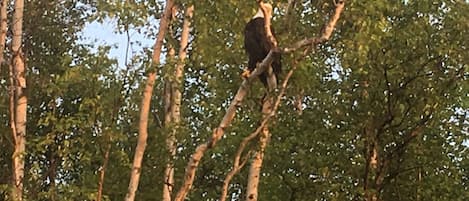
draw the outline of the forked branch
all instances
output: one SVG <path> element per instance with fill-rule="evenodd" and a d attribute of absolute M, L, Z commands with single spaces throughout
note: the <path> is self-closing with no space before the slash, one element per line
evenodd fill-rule
<path fill-rule="evenodd" d="M 231 103 L 218 127 L 214 129 L 211 137 L 204 143 L 198 146 L 195 151 L 191 158 L 186 167 L 186 172 L 184 177 L 184 181 L 181 187 L 176 196 L 175 201 L 183 201 L 191 187 L 195 177 L 195 173 L 200 161 L 204 154 L 207 150 L 214 147 L 224 134 L 225 130 L 231 123 L 235 116 L 236 112 L 236 108 L 240 106 L 249 89 L 253 79 L 256 79 L 262 72 L 266 67 L 267 60 L 264 60 L 261 65 L 262 68 L 257 68 L 252 72 L 248 78 L 243 81 Z M 272 63 L 272 58 L 269 62 Z"/>
<path fill-rule="evenodd" d="M 191 157 L 187 165 L 183 183 L 176 196 L 175 201 L 182 201 L 184 200 L 192 185 L 195 177 L 195 173 L 201 159 L 207 150 L 214 147 L 224 134 L 226 128 L 228 128 L 235 116 L 236 112 L 236 108 L 240 106 L 249 89 L 252 80 L 256 78 L 270 66 L 274 58 L 274 50 L 271 50 L 266 57 L 250 75 L 248 78 L 243 81 L 231 103 L 218 127 L 214 129 L 211 137 L 204 143 L 199 145 Z M 344 7 L 344 0 L 335 3 L 336 6 L 334 14 L 319 37 L 315 37 L 297 42 L 294 46 L 282 49 L 283 54 L 295 51 L 303 47 L 310 46 L 315 46 L 328 40 L 330 37 Z M 260 126 L 262 128 L 273 115 L 274 114 L 269 114 L 262 122 Z M 274 108 L 279 106 L 274 104 Z M 291 76 L 290 73 L 286 77 Z"/>
<path fill-rule="evenodd" d="M 277 111 L 281 101 L 281 99 L 285 94 L 286 88 L 290 79 L 297 67 L 298 62 L 302 59 L 309 53 L 309 48 L 303 52 L 301 57 L 296 59 L 293 63 L 291 70 L 287 74 L 287 75 L 282 83 L 279 95 L 276 98 L 276 102 L 275 102 L 271 112 L 264 116 L 260 124 L 256 129 L 256 130 L 249 135 L 243 139 L 239 146 L 234 158 L 232 170 L 229 172 L 225 178 L 223 187 L 222 188 L 222 193 L 220 197 L 220 201 L 226 200 L 227 193 L 229 184 L 234 175 L 238 173 L 240 169 L 241 169 L 246 161 L 243 160 L 240 164 L 244 164 L 239 166 L 242 153 L 243 153 L 245 148 L 247 144 L 258 136 L 271 118 L 275 116 L 276 112 Z"/>
<path fill-rule="evenodd" d="M 295 51 L 300 48 L 307 46 L 315 46 L 319 44 L 323 43 L 329 40 L 332 34 L 333 30 L 337 23 L 344 8 L 345 2 L 345 0 L 334 0 L 335 10 L 333 15 L 322 31 L 320 36 L 318 37 L 313 37 L 304 39 L 297 42 L 293 45 L 289 47 L 282 49 L 282 53 L 289 53 Z"/>

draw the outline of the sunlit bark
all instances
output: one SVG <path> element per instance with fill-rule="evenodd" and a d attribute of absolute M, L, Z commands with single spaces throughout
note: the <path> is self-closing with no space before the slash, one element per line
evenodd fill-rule
<path fill-rule="evenodd" d="M 179 49 L 178 58 L 174 72 L 174 76 L 168 76 L 170 77 L 165 84 L 165 125 L 170 127 L 166 141 L 166 144 L 169 156 L 169 159 L 166 165 L 164 176 L 163 201 L 171 201 L 172 194 L 174 186 L 174 157 L 176 153 L 176 145 L 177 141 L 176 136 L 181 119 L 180 111 L 182 96 L 181 90 L 183 83 L 182 81 L 184 72 L 190 30 L 190 22 L 193 14 L 194 6 L 188 6 L 184 12 L 184 17 Z M 173 52 L 171 57 L 174 57 L 174 48 Z M 173 12 L 177 12 L 174 9 Z"/>
<path fill-rule="evenodd" d="M 12 74 L 14 93 L 13 105 L 14 111 L 14 124 L 12 124 L 13 137 L 15 144 L 13 156 L 13 183 L 14 181 L 13 190 L 13 199 L 16 201 L 23 201 L 23 187 L 25 151 L 26 138 L 27 104 L 26 82 L 25 71 L 24 57 L 21 46 L 22 46 L 22 28 L 23 22 L 24 0 L 15 0 L 13 21 L 12 54 L 13 52 L 12 59 L 13 72 Z"/>
<path fill-rule="evenodd" d="M 6 0 L 1 0 L 0 5 L 0 73 L 1 71 L 1 67 L 3 66 L 4 62 L 4 53 L 6 40 L 7 28 L 8 30 L 7 23 L 7 7 L 8 5 Z"/>
<path fill-rule="evenodd" d="M 149 73 L 147 81 L 144 89 L 141 107 L 139 123 L 139 133 L 133 161 L 129 185 L 125 200 L 128 201 L 135 201 L 135 194 L 138 187 L 141 171 L 141 167 L 146 146 L 148 134 L 148 117 L 150 109 L 150 105 L 153 88 L 155 83 L 157 70 L 156 69 L 160 63 L 161 50 L 163 45 L 164 38 L 166 34 L 171 13 L 171 9 L 174 3 L 174 0 L 167 0 L 165 10 L 163 15 L 160 21 L 159 31 L 156 40 L 152 60 L 152 69 Z"/>
<path fill-rule="evenodd" d="M 246 201 L 254 201 L 258 199 L 258 188 L 263 160 L 266 147 L 267 147 L 270 136 L 270 130 L 269 132 L 268 122 L 266 122 L 262 129 L 260 133 L 259 140 L 259 144 L 258 148 L 255 153 L 250 165 L 249 171 L 248 180 L 246 191 Z M 276 87 L 277 79 L 272 72 L 272 68 L 273 67 L 269 66 L 266 71 L 268 76 L 267 81 L 267 86 L 266 93 L 262 101 L 262 108 L 263 120 L 273 111 L 273 104 L 273 93 Z M 272 33 L 271 27 L 272 7 L 268 4 L 264 3 L 260 0 L 259 5 L 264 14 L 264 27 L 266 35 L 275 50 L 278 44 L 276 39 Z"/>
<path fill-rule="evenodd" d="M 109 158 L 111 147 L 111 142 L 108 142 L 105 153 L 104 152 L 103 164 L 100 169 L 99 172 L 98 190 L 97 197 L 96 201 L 101 201 L 103 192 L 104 181 L 108 163 L 109 162 Z"/>
<path fill-rule="evenodd" d="M 248 180 L 246 191 L 246 201 L 258 201 L 258 190 L 261 173 L 262 163 L 263 163 L 264 153 L 269 141 L 270 133 L 267 122 L 266 122 L 260 133 L 258 150 L 256 152 L 253 157 L 249 171 Z M 271 114 L 275 112 L 273 109 L 273 101 L 272 93 L 276 87 L 276 79 L 271 72 L 271 68 L 267 68 L 268 80 L 268 87 L 267 92 L 263 100 L 262 112 L 264 120 Z M 331 19 L 326 26 L 320 37 L 312 39 L 312 45 L 316 45 L 329 39 L 337 21 L 343 9 L 344 4 L 342 0 L 338 2 L 335 2 L 336 8 L 335 12 Z M 270 29 L 271 25 L 271 15 L 272 13 L 270 5 L 258 0 L 259 6 L 262 10 L 264 14 L 266 37 L 269 39 L 275 50 L 277 49 L 277 42 Z"/>

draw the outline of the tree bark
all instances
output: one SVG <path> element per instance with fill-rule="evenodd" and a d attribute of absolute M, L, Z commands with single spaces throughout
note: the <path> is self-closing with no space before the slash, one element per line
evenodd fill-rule
<path fill-rule="evenodd" d="M 1 0 L 0 5 L 0 73 L 1 71 L 1 67 L 3 66 L 4 62 L 4 54 L 6 39 L 6 35 L 8 27 L 7 22 L 7 8 L 8 4 L 6 0 Z"/>
<path fill-rule="evenodd" d="M 174 185 L 174 169 L 173 160 L 176 152 L 176 142 L 174 130 L 172 127 L 172 121 L 171 106 L 172 106 L 171 79 L 167 78 L 169 79 L 165 79 L 164 88 L 164 98 L 165 110 L 164 125 L 166 129 L 167 133 L 166 140 L 165 138 L 166 144 L 166 154 L 168 155 L 168 159 L 166 163 L 164 174 L 163 189 L 163 201 L 171 201 L 172 189 Z M 174 52 L 174 49 L 170 49 L 168 56 L 170 57 L 174 57 L 174 53 L 171 54 L 171 52 Z"/>
<path fill-rule="evenodd" d="M 265 122 L 265 119 L 269 118 L 269 115 L 273 115 L 275 112 L 273 105 L 273 100 L 272 93 L 276 87 L 276 79 L 271 72 L 272 71 L 269 66 L 267 70 L 269 76 L 268 77 L 268 87 L 267 92 L 263 100 L 263 105 L 262 109 L 263 117 L 265 124 L 262 129 L 262 131 L 259 140 L 259 147 L 251 163 L 248 179 L 247 187 L 246 191 L 246 201 L 258 201 L 258 189 L 260 178 L 261 173 L 261 169 L 263 161 L 264 153 L 269 141 L 270 136 L 270 132 L 268 128 L 268 122 Z M 334 15 L 326 26 L 319 39 L 312 40 L 317 44 L 323 42 L 329 39 L 331 35 L 337 21 L 343 9 L 343 1 L 335 2 L 336 7 L 336 11 Z M 271 6 L 267 4 L 260 0 L 258 3 L 264 14 L 266 36 L 270 41 L 273 45 L 274 49 L 277 49 L 277 42 L 270 29 Z"/>
<path fill-rule="evenodd" d="M 260 175 L 264 156 L 265 150 L 268 144 L 270 137 L 270 132 L 268 126 L 268 122 L 262 127 L 262 131 L 260 134 L 259 143 L 259 147 L 254 156 L 249 170 L 248 181 L 246 191 L 246 201 L 258 201 L 258 188 L 260 179 Z M 266 119 L 273 111 L 273 98 L 269 92 L 264 98 L 262 107 L 263 119 Z M 272 88 L 272 84 L 271 86 L 269 82 L 269 88 Z"/>
<path fill-rule="evenodd" d="M 176 152 L 176 146 L 177 142 L 176 135 L 181 119 L 180 110 L 182 99 L 181 90 L 183 83 L 183 77 L 185 64 L 185 60 L 187 55 L 187 48 L 189 39 L 190 27 L 190 21 L 193 14 L 194 6 L 188 6 L 185 11 L 180 42 L 180 48 L 178 54 L 178 59 L 175 70 L 174 76 L 169 76 L 170 78 L 166 84 L 165 89 L 165 124 L 169 129 L 168 135 L 166 141 L 167 148 L 169 155 L 169 159 L 166 165 L 163 190 L 163 201 L 171 201 L 172 193 L 174 186 L 174 159 Z M 175 57 L 173 52 L 173 56 L 169 57 Z"/>
<path fill-rule="evenodd" d="M 377 177 L 378 160 L 380 159 L 378 153 L 378 145 L 376 137 L 377 135 L 374 125 L 371 119 L 367 124 L 364 129 L 365 143 L 366 148 L 364 153 L 366 160 L 365 164 L 364 187 L 365 197 L 366 201 L 377 201 L 378 197 L 378 194 L 375 183 L 374 184 L 373 178 Z"/>
<path fill-rule="evenodd" d="M 182 96 L 181 89 L 183 85 L 182 79 L 184 74 L 185 62 L 187 55 L 187 49 L 189 42 L 189 36 L 190 32 L 191 20 L 193 15 L 194 7 L 193 4 L 185 9 L 185 14 L 181 36 L 180 47 L 178 55 L 179 60 L 176 67 L 175 78 L 175 84 L 172 89 L 173 95 L 173 107 L 171 107 L 172 111 L 171 110 L 173 120 L 176 124 L 180 122 L 181 115 L 180 114 L 181 98 Z"/>
<path fill-rule="evenodd" d="M 183 183 L 176 196 L 174 200 L 177 201 L 183 201 L 191 187 L 195 177 L 195 173 L 201 159 L 204 155 L 207 150 L 213 148 L 223 135 L 226 128 L 228 128 L 235 116 L 236 110 L 241 104 L 248 91 L 253 80 L 257 78 L 266 68 L 273 60 L 272 51 L 263 61 L 260 65 L 260 67 L 255 69 L 248 78 L 243 81 L 226 112 L 218 127 L 214 129 L 211 137 L 204 143 L 199 145 L 191 157 L 185 169 L 186 173 L 185 174 Z"/>
<path fill-rule="evenodd" d="M 260 179 L 260 175 L 265 151 L 270 137 L 270 132 L 268 126 L 268 121 L 262 128 L 262 132 L 260 133 L 259 144 L 258 150 L 255 153 L 249 170 L 248 181 L 246 191 L 246 201 L 257 201 L 258 197 L 258 188 Z M 272 68 L 270 64 L 266 71 L 268 76 L 267 81 L 267 86 L 266 93 L 262 101 L 262 109 L 263 119 L 266 119 L 268 115 L 272 113 L 272 109 L 273 99 L 272 94 L 277 86 L 276 85 L 277 81 L 275 76 L 272 72 Z M 266 35 L 272 45 L 276 50 L 278 44 L 276 38 L 274 37 L 270 28 L 271 27 L 271 23 L 272 7 L 268 4 L 264 3 L 260 0 L 259 5 L 264 14 L 264 27 Z"/>
<path fill-rule="evenodd" d="M 100 169 L 100 175 L 98 183 L 98 188 L 97 197 L 96 201 L 101 201 L 102 197 L 104 182 L 105 177 L 105 173 L 109 159 L 110 152 L 111 148 L 111 142 L 109 141 L 107 145 L 106 150 L 104 154 L 103 164 L 101 168 Z"/>
<path fill-rule="evenodd" d="M 50 201 L 56 201 L 57 199 L 57 188 L 56 184 L 57 172 L 57 167 L 59 163 L 60 159 L 56 156 L 57 149 L 54 149 L 54 151 L 51 151 L 49 158 L 49 168 L 47 177 L 50 182 L 48 189 L 50 194 L 49 195 Z"/>
<path fill-rule="evenodd" d="M 152 60 L 152 71 L 149 73 L 146 85 L 144 91 L 141 105 L 141 109 L 139 123 L 139 135 L 134 157 L 133 162 L 128 190 L 125 200 L 128 201 L 135 201 L 135 194 L 138 187 L 141 170 L 141 166 L 143 158 L 144 153 L 146 146 L 148 134 L 148 114 L 149 116 L 151 98 L 156 77 L 157 70 L 156 67 L 158 67 L 160 63 L 161 50 L 163 43 L 168 27 L 169 22 L 169 18 L 171 15 L 171 10 L 174 4 L 174 0 L 167 0 L 164 12 L 162 17 L 160 20 L 160 24 L 158 33 L 154 48 Z"/>
<path fill-rule="evenodd" d="M 173 80 L 174 76 L 170 75 L 166 75 L 164 81 L 164 93 L 163 97 L 164 107 L 164 124 L 167 135 L 165 139 L 167 152 L 166 153 L 168 157 L 165 168 L 163 182 L 163 201 L 171 201 L 172 189 L 174 185 L 174 170 L 173 159 L 175 155 L 175 142 L 176 140 L 173 133 L 171 129 L 172 115 L 171 111 L 173 94 L 172 91 Z M 176 52 L 174 47 L 171 43 L 167 43 L 168 55 L 166 59 L 170 65 L 173 65 L 176 57 Z M 170 23 L 175 20 L 178 8 L 175 4 L 172 8 Z M 169 37 L 174 38 L 174 31 L 173 26 L 170 25 L 168 28 L 168 33 Z M 168 74 L 172 73 L 169 70 L 167 73 Z"/>
<path fill-rule="evenodd" d="M 13 22 L 12 54 L 14 84 L 13 89 L 14 87 L 14 127 L 12 124 L 13 137 L 15 145 L 13 156 L 13 176 L 14 174 L 13 183 L 14 181 L 13 190 L 13 200 L 18 201 L 23 201 L 23 187 L 25 151 L 25 145 L 26 141 L 25 137 L 26 133 L 27 109 L 26 79 L 25 76 L 25 67 L 22 49 L 21 50 L 22 42 L 22 28 L 23 22 L 24 0 L 15 0 Z"/>

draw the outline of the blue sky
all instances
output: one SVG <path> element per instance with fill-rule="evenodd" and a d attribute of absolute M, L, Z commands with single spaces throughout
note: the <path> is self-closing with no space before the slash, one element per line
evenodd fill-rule
<path fill-rule="evenodd" d="M 107 20 L 103 23 L 94 22 L 86 25 L 82 31 L 82 35 L 84 38 L 84 43 L 91 43 L 96 42 L 95 46 L 104 45 L 109 45 L 114 46 L 110 52 L 110 57 L 118 59 L 119 65 L 120 67 L 124 67 L 127 42 L 127 36 L 124 34 L 115 33 L 115 29 L 116 23 L 111 20 Z M 130 31 L 130 41 L 137 41 L 141 42 L 143 46 L 151 47 L 153 45 L 154 41 L 144 37 L 145 36 L 134 31 Z M 132 50 L 136 52 L 140 51 L 143 47 L 133 45 Z M 129 57 L 131 56 L 129 52 Z"/>

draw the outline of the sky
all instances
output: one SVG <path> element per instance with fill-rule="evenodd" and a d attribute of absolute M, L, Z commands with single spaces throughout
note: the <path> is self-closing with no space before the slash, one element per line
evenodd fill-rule
<path fill-rule="evenodd" d="M 124 67 L 125 61 L 126 50 L 127 42 L 127 38 L 126 34 L 120 34 L 115 32 L 116 23 L 111 20 L 107 20 L 103 23 L 93 22 L 87 24 L 81 33 L 84 38 L 83 43 L 92 43 L 97 42 L 96 46 L 103 45 L 109 45 L 114 46 L 110 52 L 110 57 L 118 60 L 120 67 Z M 140 41 L 143 46 L 153 46 L 154 41 L 144 37 L 145 36 L 134 31 L 130 33 L 130 41 Z M 134 45 L 132 45 L 133 51 L 138 51 L 144 48 Z"/>

